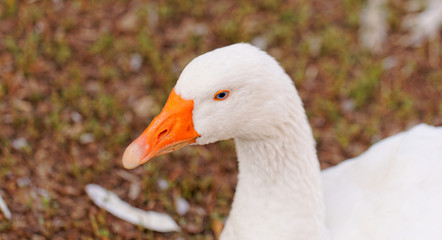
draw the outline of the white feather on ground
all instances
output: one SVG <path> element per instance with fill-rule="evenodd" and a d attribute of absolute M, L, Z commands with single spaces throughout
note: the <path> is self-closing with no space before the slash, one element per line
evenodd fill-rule
<path fill-rule="evenodd" d="M 2 197 L 0 193 L 0 209 L 4 214 L 7 219 L 10 219 L 11 217 L 11 213 Z"/>
<path fill-rule="evenodd" d="M 402 41 L 403 45 L 407 46 L 411 45 L 418 46 L 425 40 L 434 40 L 437 36 L 442 25 L 442 0 L 428 0 L 427 5 L 425 10 L 419 13 L 409 13 L 402 21 L 404 28 L 410 32 L 410 34 L 404 37 Z M 369 0 L 366 6 L 361 13 L 359 37 L 362 45 L 371 51 L 377 53 L 381 51 L 387 36 L 388 27 L 385 10 L 385 5 L 388 0 Z"/>
<path fill-rule="evenodd" d="M 169 232 L 180 231 L 180 228 L 174 220 L 169 215 L 152 211 L 145 211 L 141 209 L 130 206 L 129 204 L 123 201 L 114 193 L 99 186 L 95 184 L 88 184 L 85 188 L 87 193 L 96 205 L 104 209 L 113 215 L 121 219 L 136 225 L 139 225 L 151 230 L 159 232 Z"/>
<path fill-rule="evenodd" d="M 426 9 L 422 12 L 418 14 L 409 15 L 403 20 L 403 24 L 405 28 L 410 29 L 411 33 L 404 43 L 406 45 L 412 45 L 417 46 L 421 44 L 425 39 L 431 40 L 435 39 L 439 31 L 442 26 L 442 0 L 429 0 Z"/>
<path fill-rule="evenodd" d="M 382 46 L 386 38 L 387 34 L 388 26 L 386 20 L 386 15 L 384 9 L 386 0 L 369 0 L 366 7 L 362 10 L 360 22 L 361 22 L 360 33 L 360 40 L 363 46 L 369 49 L 373 52 L 379 53 L 382 49 Z"/>

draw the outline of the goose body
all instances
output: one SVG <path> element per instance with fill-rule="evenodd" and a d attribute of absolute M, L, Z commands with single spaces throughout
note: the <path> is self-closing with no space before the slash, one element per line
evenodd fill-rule
<path fill-rule="evenodd" d="M 314 139 L 302 103 L 290 78 L 273 58 L 264 52 L 248 44 L 236 44 L 209 52 L 196 58 L 184 69 L 163 110 L 140 136 L 126 150 L 123 156 L 123 165 L 127 168 L 133 168 L 153 158 L 189 144 L 205 144 L 227 139 L 234 139 L 238 156 L 239 177 L 231 212 L 221 235 L 220 240 L 314 239 L 442 239 L 442 155 L 442 128 L 421 125 L 377 143 L 362 155 L 321 172 L 316 154 Z"/>
<path fill-rule="evenodd" d="M 326 209 L 326 224 L 334 239 L 442 239 L 442 174 L 442 128 L 420 124 L 405 132 L 392 136 L 377 143 L 361 155 L 353 159 L 347 160 L 336 166 L 322 171 Z"/>

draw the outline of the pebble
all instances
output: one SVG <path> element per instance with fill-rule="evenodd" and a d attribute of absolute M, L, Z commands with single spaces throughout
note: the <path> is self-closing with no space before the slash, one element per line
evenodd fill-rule
<path fill-rule="evenodd" d="M 131 55 L 130 62 L 130 68 L 132 72 L 138 72 L 141 68 L 143 63 L 143 59 L 141 55 L 139 53 L 135 53 Z"/>
<path fill-rule="evenodd" d="M 79 113 L 75 111 L 74 111 L 70 114 L 72 121 L 74 121 L 76 123 L 80 123 L 82 120 L 82 115 Z"/>
<path fill-rule="evenodd" d="M 80 136 L 79 141 L 82 144 L 86 144 L 94 142 L 94 135 L 90 133 L 85 133 Z"/>
<path fill-rule="evenodd" d="M 354 101 L 350 99 L 346 99 L 348 100 L 344 100 L 341 104 L 341 108 L 342 108 L 344 112 L 350 112 L 354 110 L 355 109 L 355 105 L 356 105 Z"/>
<path fill-rule="evenodd" d="M 177 212 L 179 215 L 183 215 L 187 213 L 190 207 L 189 203 L 184 198 L 180 197 L 176 200 L 176 208 Z"/>
<path fill-rule="evenodd" d="M 164 190 L 168 188 L 168 183 L 165 179 L 161 178 L 160 177 L 157 181 L 158 187 L 162 190 Z"/>
<path fill-rule="evenodd" d="M 154 103 L 152 98 L 149 96 L 145 96 L 138 100 L 134 103 L 134 107 L 133 109 L 136 115 L 142 118 L 146 118 L 150 116 L 151 114 Z"/>
<path fill-rule="evenodd" d="M 253 45 L 263 50 L 266 50 L 267 48 L 267 39 L 265 37 L 259 36 L 255 38 L 251 41 L 252 45 Z"/>
<path fill-rule="evenodd" d="M 12 147 L 16 149 L 16 150 L 20 150 L 25 148 L 29 145 L 26 139 L 22 137 L 15 139 L 12 141 Z"/>

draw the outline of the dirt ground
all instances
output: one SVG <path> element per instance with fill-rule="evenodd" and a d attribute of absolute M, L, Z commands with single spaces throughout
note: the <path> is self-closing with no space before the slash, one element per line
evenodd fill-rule
<path fill-rule="evenodd" d="M 404 46 L 401 40 L 409 34 L 402 26 L 402 21 L 408 12 L 406 1 L 392 0 L 385 6 L 389 28 L 386 41 L 381 52 L 375 54 L 363 48 L 358 38 L 360 13 L 366 1 L 359 0 L 295 0 L 291 1 L 273 0 L 243 1 L 115 0 L 51 0 L 5 0 L 0 3 L 0 192 L 12 213 L 10 221 L 0 212 L 0 239 L 215 239 L 229 210 L 235 188 L 237 171 L 235 150 L 231 141 L 204 146 L 192 146 L 158 158 L 134 170 L 123 170 L 121 156 L 126 146 L 139 135 L 160 110 L 182 69 L 192 58 L 215 48 L 238 42 L 251 42 L 264 48 L 279 61 L 293 79 L 302 98 L 317 141 L 318 155 L 323 169 L 347 159 L 356 156 L 381 139 L 409 128 L 421 122 L 436 125 L 442 125 L 442 78 L 440 36 L 417 47 Z M 184 230 L 179 233 L 156 233 L 122 221 L 94 205 L 85 193 L 84 186 L 94 182 L 114 192 L 135 207 L 169 213 Z M 177 213 L 175 204 L 181 197 L 190 203 L 190 210 L 182 216 Z M 130 193 L 133 186 L 139 186 L 140 193 Z"/>

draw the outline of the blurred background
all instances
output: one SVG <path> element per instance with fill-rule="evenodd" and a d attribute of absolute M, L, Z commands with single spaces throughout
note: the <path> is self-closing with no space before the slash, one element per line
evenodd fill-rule
<path fill-rule="evenodd" d="M 302 98 L 317 141 L 318 155 L 323 169 L 356 156 L 381 139 L 423 122 L 433 125 L 442 125 L 441 10 L 441 0 L 294 0 L 220 1 L 198 0 L 134 0 L 130 1 L 116 0 L 1 0 L 0 5 L 0 193 L 12 213 L 11 220 L 0 212 L 0 239 L 215 239 L 229 210 L 236 182 L 237 167 L 233 141 L 227 141 L 206 146 L 192 146 L 158 158 L 134 170 L 127 171 L 122 168 L 121 157 L 126 146 L 142 132 L 165 102 L 181 71 L 191 59 L 212 49 L 238 42 L 249 42 L 267 51 L 278 60 L 294 81 Z M 94 204 L 85 193 L 84 186 L 89 183 L 95 183 L 115 192 L 121 198 L 136 207 L 170 214 L 184 230 L 179 233 L 156 233 L 119 220 Z M 186 211 L 177 211 L 177 203 L 190 205 Z"/>

